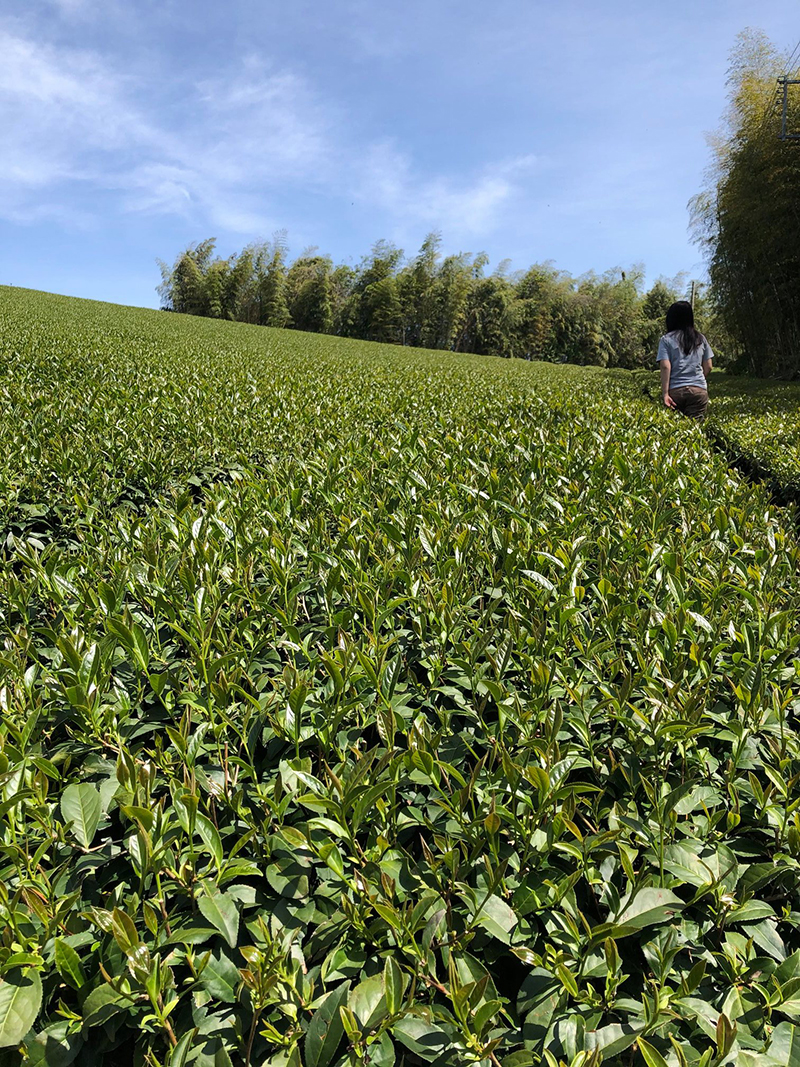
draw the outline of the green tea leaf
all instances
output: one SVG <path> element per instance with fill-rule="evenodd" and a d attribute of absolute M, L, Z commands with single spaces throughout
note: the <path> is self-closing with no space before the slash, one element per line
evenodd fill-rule
<path fill-rule="evenodd" d="M 83 1004 L 84 1035 L 87 1027 L 101 1025 L 117 1014 L 130 1006 L 131 999 L 122 995 L 109 984 L 105 982 L 90 991 Z"/>
<path fill-rule="evenodd" d="M 634 1044 L 644 1028 L 644 1023 L 637 1026 L 617 1024 L 609 1024 L 596 1030 L 586 1032 L 586 1049 L 599 1049 L 603 1054 L 604 1059 L 619 1055 Z"/>
<path fill-rule="evenodd" d="M 402 1003 L 406 981 L 404 976 L 393 957 L 389 956 L 385 961 L 383 976 L 386 998 L 387 1010 L 390 1015 L 397 1015 Z"/>
<path fill-rule="evenodd" d="M 227 894 L 219 891 L 213 883 L 205 882 L 203 886 L 203 891 L 198 900 L 198 906 L 201 913 L 222 935 L 231 947 L 235 947 L 238 939 L 239 923 L 239 913 L 235 900 Z"/>
<path fill-rule="evenodd" d="M 80 990 L 85 983 L 85 978 L 78 953 L 66 942 L 61 938 L 56 938 L 54 944 L 55 966 L 62 978 L 76 990 Z"/>
<path fill-rule="evenodd" d="M 436 1024 L 413 1015 L 406 1015 L 394 1023 L 391 1028 L 392 1035 L 406 1048 L 415 1055 L 420 1057 L 426 1062 L 432 1062 L 449 1048 L 451 1044 L 451 1039 L 447 1032 Z"/>
<path fill-rule="evenodd" d="M 684 902 L 671 891 L 657 888 L 643 888 L 634 894 L 623 898 L 613 920 L 614 926 L 611 936 L 615 938 L 625 937 L 646 927 L 673 921 L 685 906 Z"/>
<path fill-rule="evenodd" d="M 512 908 L 498 896 L 490 896 L 485 902 L 478 917 L 478 922 L 494 937 L 506 944 L 510 944 L 510 934 L 518 920 Z"/>
<path fill-rule="evenodd" d="M 223 866 L 224 853 L 221 839 L 218 831 L 210 819 L 198 811 L 194 818 L 194 826 L 211 854 L 218 869 Z"/>
<path fill-rule="evenodd" d="M 344 1030 L 338 1008 L 345 1003 L 348 995 L 350 983 L 344 982 L 329 993 L 311 1018 L 305 1040 L 304 1055 L 305 1067 L 327 1067 L 331 1063 L 340 1043 Z"/>
<path fill-rule="evenodd" d="M 668 1067 L 667 1062 L 658 1050 L 646 1041 L 640 1038 L 638 1042 L 638 1047 L 645 1061 L 647 1067 Z"/>
<path fill-rule="evenodd" d="M 36 1035 L 34 1039 L 26 1044 L 27 1056 L 26 1065 L 33 1067 L 68 1067 L 77 1059 L 83 1044 L 83 1039 L 80 1033 L 69 1033 L 70 1021 L 62 1020 L 54 1023 Z"/>
<path fill-rule="evenodd" d="M 351 992 L 348 999 L 348 1007 L 354 1012 L 363 1033 L 375 1028 L 380 1021 L 385 1017 L 388 1011 L 383 979 L 383 975 L 376 975 L 359 983 Z"/>
<path fill-rule="evenodd" d="M 83 782 L 66 786 L 61 798 L 61 812 L 65 822 L 70 823 L 72 832 L 80 844 L 86 849 L 90 846 L 97 830 L 101 816 L 101 799 L 99 790 L 92 784 Z"/>
<path fill-rule="evenodd" d="M 18 1045 L 30 1029 L 37 1017 L 42 1003 L 42 987 L 38 971 L 34 969 L 15 969 L 4 975 L 0 982 L 0 1049 Z"/>

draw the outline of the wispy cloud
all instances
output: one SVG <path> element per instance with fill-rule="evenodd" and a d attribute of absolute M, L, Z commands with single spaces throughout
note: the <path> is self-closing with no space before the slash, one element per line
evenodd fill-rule
<path fill-rule="evenodd" d="M 409 156 L 392 143 L 385 142 L 371 147 L 365 159 L 359 185 L 362 198 L 382 208 L 396 221 L 407 226 L 432 226 L 480 235 L 495 223 L 499 212 L 520 190 L 520 180 L 538 167 L 535 156 L 527 155 L 488 165 L 475 178 L 458 180 L 448 176 L 423 177 L 416 172 Z"/>
<path fill-rule="evenodd" d="M 48 216 L 69 217 L 70 194 L 75 188 L 116 198 L 117 210 L 180 216 L 237 233 L 263 233 L 279 224 L 271 204 L 287 187 L 366 202 L 381 211 L 388 226 L 398 230 L 434 226 L 478 233 L 492 225 L 502 207 L 512 199 L 521 176 L 535 164 L 528 156 L 487 166 L 477 174 L 458 180 L 443 174 L 421 175 L 407 152 L 395 143 L 356 143 L 345 117 L 304 77 L 294 71 L 274 67 L 259 54 L 248 55 L 233 72 L 182 84 L 182 100 L 164 109 L 148 84 L 115 67 L 98 52 L 54 46 L 21 34 L 18 27 L 0 26 L 0 107 L 10 119 L 0 126 L 0 214 L 19 222 Z M 56 0 L 64 9 L 81 8 L 81 0 Z M 86 223 L 86 207 L 74 220 Z"/>
<path fill-rule="evenodd" d="M 262 207 L 278 189 L 291 182 L 311 186 L 330 178 L 332 166 L 331 119 L 304 81 L 290 72 L 266 70 L 256 57 L 249 57 L 233 78 L 218 77 L 187 86 L 187 99 L 176 127 L 162 130 L 158 152 L 146 152 L 123 177 L 124 206 L 127 211 L 162 212 L 200 218 L 228 230 L 252 235 L 274 229 L 278 222 Z"/>
<path fill-rule="evenodd" d="M 98 186 L 114 182 L 132 145 L 140 152 L 162 150 L 162 132 L 148 123 L 144 115 L 126 100 L 126 79 L 111 72 L 96 55 L 85 51 L 58 49 L 26 38 L 0 27 L 0 108 L 5 119 L 0 124 L 0 212 L 15 220 L 36 219 L 45 214 L 68 215 L 57 194 L 73 183 Z"/>

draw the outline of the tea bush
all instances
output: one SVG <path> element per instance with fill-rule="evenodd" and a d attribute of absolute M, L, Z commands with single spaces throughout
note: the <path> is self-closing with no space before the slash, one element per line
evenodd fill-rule
<path fill-rule="evenodd" d="M 393 348 L 83 302 L 0 289 L 2 549 L 0 561 L 2 840 L 0 844 L 0 1042 L 8 1064 L 262 1065 L 266 1067 L 593 1064 L 789 1065 L 800 1055 L 800 857 L 796 536 L 761 488 L 741 481 L 696 427 L 670 418 L 604 372 Z"/>
<path fill-rule="evenodd" d="M 733 378 L 722 380 L 713 405 L 709 428 L 715 440 L 723 446 L 733 460 L 768 482 L 781 500 L 800 502 L 800 386 L 792 383 Z"/>
<path fill-rule="evenodd" d="M 776 501 L 784 505 L 794 505 L 800 502 L 800 385 L 796 382 L 749 378 L 714 372 L 710 384 L 710 404 L 704 428 L 711 442 L 728 457 L 729 462 L 743 473 L 765 483 Z M 632 396 L 647 397 L 660 408 L 658 376 L 653 370 L 628 373 L 613 372 L 613 379 Z"/>

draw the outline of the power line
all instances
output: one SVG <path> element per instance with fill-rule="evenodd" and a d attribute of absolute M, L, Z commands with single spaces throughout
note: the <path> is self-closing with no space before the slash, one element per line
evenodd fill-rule
<path fill-rule="evenodd" d="M 781 89 L 780 80 L 776 79 L 772 94 L 767 103 L 764 109 L 761 122 L 759 125 L 759 134 L 763 132 L 767 122 L 774 111 L 775 105 L 779 100 Z M 790 59 L 785 69 L 788 69 L 791 63 Z M 797 47 L 800 47 L 799 41 Z"/>
<path fill-rule="evenodd" d="M 765 107 L 761 122 L 759 126 L 759 134 L 762 133 L 768 120 L 774 113 L 776 104 L 780 103 L 782 95 L 787 91 L 779 78 L 777 79 L 773 92 Z M 800 39 L 796 45 L 785 64 L 785 68 L 786 73 L 783 77 L 787 77 L 791 71 L 793 63 L 796 57 L 800 57 Z"/>
<path fill-rule="evenodd" d="M 768 120 L 773 114 L 776 103 L 779 101 L 781 90 L 780 82 L 776 81 L 772 94 L 765 107 L 759 127 L 759 134 L 762 133 Z"/>
<path fill-rule="evenodd" d="M 800 52 L 800 40 L 787 60 L 784 75 L 778 79 L 778 84 L 782 91 L 781 140 L 800 140 L 800 134 L 789 134 L 788 129 L 788 103 L 789 85 L 800 85 L 800 80 L 791 78 L 795 58 Z"/>
<path fill-rule="evenodd" d="M 800 52 L 800 42 L 799 40 L 790 56 L 787 62 L 787 74 L 791 71 L 791 67 L 796 57 Z"/>
<path fill-rule="evenodd" d="M 800 79 L 792 79 L 785 75 L 778 80 L 782 90 L 782 106 L 780 139 L 783 141 L 800 141 L 800 133 L 789 133 L 789 86 L 800 86 Z"/>

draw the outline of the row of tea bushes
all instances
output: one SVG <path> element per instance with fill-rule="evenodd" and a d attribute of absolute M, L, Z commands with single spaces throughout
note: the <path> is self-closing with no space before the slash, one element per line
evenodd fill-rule
<path fill-rule="evenodd" d="M 795 1062 L 800 1001 L 797 539 L 761 489 L 740 481 L 697 428 L 671 419 L 599 372 L 402 350 L 3 290 L 0 306 L 0 463 L 6 525 L 0 568 L 0 805 L 0 1042 L 8 1064 L 444 1067 L 558 1064 L 781 1065 Z"/>

